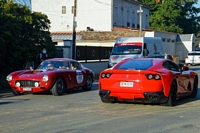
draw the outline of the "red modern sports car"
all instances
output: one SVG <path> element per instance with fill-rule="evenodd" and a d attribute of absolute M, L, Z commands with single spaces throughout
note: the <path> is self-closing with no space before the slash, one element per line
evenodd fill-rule
<path fill-rule="evenodd" d="M 57 96 L 62 94 L 64 91 L 69 90 L 80 87 L 82 87 L 83 90 L 87 91 L 91 89 L 92 88 L 92 84 L 94 80 L 94 72 L 91 70 L 85 67 L 80 63 L 75 60 L 64 58 L 51 58 L 53 59 L 48 59 L 44 61 L 40 64 L 36 70 L 22 70 L 13 72 L 7 76 L 7 80 L 12 90 L 15 95 L 23 94 L 25 92 L 38 92 L 51 91 L 53 95 Z"/>
<path fill-rule="evenodd" d="M 198 75 L 187 67 L 185 66 L 180 66 L 176 64 L 170 60 L 166 59 L 152 58 L 139 58 L 137 59 L 126 59 L 117 64 L 111 68 L 105 70 L 100 73 L 99 78 L 99 86 L 98 88 L 100 97 L 102 102 L 107 103 L 115 102 L 119 101 L 124 102 L 133 102 L 150 103 L 154 103 L 169 106 L 173 106 L 176 104 L 176 100 L 181 97 L 189 96 L 195 98 L 197 94 L 198 88 Z"/>

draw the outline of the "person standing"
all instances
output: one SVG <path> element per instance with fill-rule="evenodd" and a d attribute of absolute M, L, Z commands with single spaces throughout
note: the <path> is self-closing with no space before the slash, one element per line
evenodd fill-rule
<path fill-rule="evenodd" d="M 41 53 L 39 53 L 36 57 L 36 65 L 37 67 L 40 63 L 48 58 L 47 52 L 46 48 L 43 48 Z"/>

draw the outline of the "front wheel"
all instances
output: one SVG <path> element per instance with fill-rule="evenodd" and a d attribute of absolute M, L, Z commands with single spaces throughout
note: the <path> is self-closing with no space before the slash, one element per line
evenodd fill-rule
<path fill-rule="evenodd" d="M 91 90 L 92 86 L 92 79 L 91 75 L 88 75 L 85 85 L 82 87 L 82 90 L 87 91 Z"/>
<path fill-rule="evenodd" d="M 23 92 L 19 92 L 14 89 L 12 89 L 12 91 L 15 96 L 21 95 L 25 94 Z"/>
<path fill-rule="evenodd" d="M 63 94 L 62 93 L 64 92 L 65 84 L 65 83 L 63 79 L 64 78 L 58 77 L 55 83 L 54 84 L 54 85 L 51 90 L 51 91 L 54 96 L 58 96 Z"/>
<path fill-rule="evenodd" d="M 169 100 L 165 103 L 160 105 L 169 106 L 175 106 L 176 104 L 176 97 L 177 99 L 176 95 L 177 91 L 177 87 L 175 81 L 173 81 L 170 89 L 170 93 L 168 99 Z"/>

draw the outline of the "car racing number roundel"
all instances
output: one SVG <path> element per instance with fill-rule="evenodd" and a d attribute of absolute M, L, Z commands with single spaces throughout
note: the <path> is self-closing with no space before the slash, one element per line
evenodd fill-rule
<path fill-rule="evenodd" d="M 76 79 L 78 84 L 82 83 L 84 78 L 83 74 L 80 70 L 76 70 Z"/>

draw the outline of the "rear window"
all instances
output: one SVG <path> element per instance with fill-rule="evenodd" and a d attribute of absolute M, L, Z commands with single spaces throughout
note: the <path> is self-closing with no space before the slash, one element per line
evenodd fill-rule
<path fill-rule="evenodd" d="M 188 55 L 200 55 L 200 53 L 188 53 Z"/>
<path fill-rule="evenodd" d="M 130 60 L 124 63 L 117 67 L 119 68 L 116 69 L 123 70 L 146 70 L 153 65 L 152 60 Z"/>

